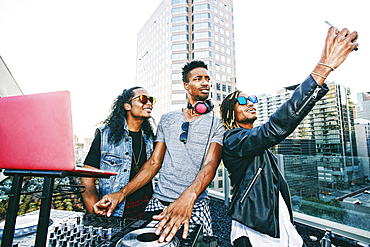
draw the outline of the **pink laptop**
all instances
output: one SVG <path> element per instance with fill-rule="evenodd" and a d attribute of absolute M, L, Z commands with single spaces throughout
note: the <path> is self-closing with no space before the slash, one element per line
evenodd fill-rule
<path fill-rule="evenodd" d="M 91 169 L 87 169 L 75 166 L 75 158 L 73 134 L 70 93 L 67 91 L 15 96 L 0 98 L 0 168 L 7 169 L 27 170 L 66 171 L 74 171 L 90 173 L 117 175 L 117 173 Z"/>

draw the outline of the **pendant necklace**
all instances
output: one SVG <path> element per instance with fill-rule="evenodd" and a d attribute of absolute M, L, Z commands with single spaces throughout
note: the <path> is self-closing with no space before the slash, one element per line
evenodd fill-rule
<path fill-rule="evenodd" d="M 132 147 L 132 156 L 134 161 L 135 167 L 134 169 L 136 173 L 141 169 L 139 168 L 138 163 L 139 163 L 142 151 L 142 149 L 143 143 L 142 138 L 143 140 L 142 135 L 140 135 L 140 139 L 141 145 L 140 151 L 138 157 L 138 159 L 136 160 L 133 148 L 133 144 Z M 140 132 L 141 134 L 141 131 Z"/>

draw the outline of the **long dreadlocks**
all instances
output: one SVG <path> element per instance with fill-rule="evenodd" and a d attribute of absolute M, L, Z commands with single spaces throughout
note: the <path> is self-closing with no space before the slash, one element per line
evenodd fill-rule
<path fill-rule="evenodd" d="M 221 116 L 223 125 L 226 129 L 226 131 L 237 128 L 241 128 L 240 127 L 235 120 L 234 108 L 237 101 L 237 98 L 241 92 L 240 90 L 233 91 L 235 92 L 229 94 L 223 101 L 220 108 Z"/>
<path fill-rule="evenodd" d="M 112 105 L 110 115 L 101 123 L 107 125 L 111 131 L 109 135 L 108 142 L 112 142 L 116 145 L 118 145 L 122 139 L 124 135 L 124 126 L 123 128 L 124 119 L 127 119 L 127 112 L 124 108 L 124 103 L 130 103 L 130 101 L 134 96 L 134 90 L 143 87 L 131 87 L 133 88 L 123 90 L 122 94 L 119 95 L 115 100 Z M 144 120 L 141 126 L 146 136 L 149 137 L 151 136 L 154 137 L 154 133 L 151 125 L 148 118 Z"/>

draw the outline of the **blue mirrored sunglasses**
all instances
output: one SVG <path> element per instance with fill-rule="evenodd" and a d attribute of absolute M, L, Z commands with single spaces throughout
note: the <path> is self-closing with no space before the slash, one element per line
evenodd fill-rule
<path fill-rule="evenodd" d="M 240 105 L 244 105 L 247 104 L 247 100 L 248 100 L 252 103 L 255 104 L 253 103 L 258 103 L 258 99 L 257 97 L 253 95 L 254 96 L 243 97 L 245 96 L 240 96 L 237 98 L 238 102 Z"/>

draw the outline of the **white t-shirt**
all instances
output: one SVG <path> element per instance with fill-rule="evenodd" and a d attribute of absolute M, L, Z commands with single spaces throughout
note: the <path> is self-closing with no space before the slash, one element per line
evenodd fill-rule
<path fill-rule="evenodd" d="M 290 220 L 289 212 L 285 202 L 280 192 L 279 193 L 279 218 L 280 238 L 274 238 L 266 234 L 261 233 L 246 226 L 234 220 L 232 221 L 231 238 L 231 244 L 237 239 L 243 236 L 248 237 L 250 242 L 251 242 L 252 246 L 265 247 L 282 247 L 286 246 L 295 247 L 303 247 L 303 240 L 294 227 Z"/>

